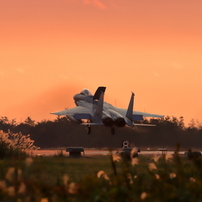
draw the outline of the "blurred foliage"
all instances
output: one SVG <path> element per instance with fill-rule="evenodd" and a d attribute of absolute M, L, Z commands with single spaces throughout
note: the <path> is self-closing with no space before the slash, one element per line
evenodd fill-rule
<path fill-rule="evenodd" d="M 24 160 L 14 160 L 6 159 L 0 162 L 0 201 L 24 201 L 28 202 L 35 201 L 44 201 L 48 202 L 61 201 L 72 201 L 76 202 L 82 201 L 91 202 L 104 202 L 142 201 L 182 201 L 184 202 L 201 201 L 202 195 L 202 158 L 196 158 L 191 161 L 178 155 L 178 148 L 174 155 L 167 154 L 156 156 L 150 156 L 150 162 L 147 156 L 139 156 L 137 163 L 132 165 L 134 158 L 127 160 L 123 158 L 118 159 L 113 157 L 91 158 L 86 158 L 74 159 L 62 157 L 39 157 L 31 158 L 29 157 Z"/>
<path fill-rule="evenodd" d="M 0 131 L 0 159 L 7 158 L 20 158 L 25 157 L 28 152 L 39 148 L 34 145 L 34 140 L 32 140 L 30 139 L 30 135 L 22 135 L 22 133 L 21 132 L 17 133 L 13 133 L 9 131 L 10 132 L 6 133 L 1 130 Z"/>
<path fill-rule="evenodd" d="M 80 125 L 70 121 L 65 117 L 57 118 L 52 121 L 48 120 L 44 120 L 37 122 L 28 117 L 23 122 L 17 123 L 14 119 L 10 120 L 6 117 L 0 117 L 0 129 L 5 132 L 12 131 L 13 133 L 17 133 L 21 132 L 24 136 L 30 134 L 30 138 L 34 140 L 36 145 L 42 148 L 54 148 L 72 146 L 99 148 L 118 148 L 122 147 L 122 142 L 127 139 L 130 143 L 130 146 L 136 146 L 142 149 L 151 148 L 166 147 L 171 150 L 178 142 L 181 146 L 181 149 L 188 150 L 189 148 L 200 149 L 202 148 L 201 144 L 202 140 L 202 125 L 193 119 L 191 121 L 187 126 L 185 126 L 183 117 L 174 117 L 167 116 L 160 119 L 146 119 L 141 123 L 146 123 L 155 124 L 155 127 L 127 127 L 119 128 L 115 127 L 115 135 L 111 135 L 111 131 L 110 128 L 101 126 L 92 126 L 91 134 L 87 136 L 85 126 Z"/>

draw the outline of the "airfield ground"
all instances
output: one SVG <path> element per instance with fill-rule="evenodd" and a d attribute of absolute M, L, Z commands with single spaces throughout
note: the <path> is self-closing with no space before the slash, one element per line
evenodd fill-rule
<path fill-rule="evenodd" d="M 39 150 L 34 150 L 32 153 L 33 156 L 52 156 L 56 155 L 61 152 L 65 155 L 67 156 L 69 155 L 67 151 L 66 153 L 66 149 L 41 149 Z M 102 150 L 94 149 L 84 148 L 84 156 L 88 157 L 89 156 L 106 155 L 108 155 L 110 153 L 109 150 Z M 147 151 L 146 149 L 146 151 L 142 151 L 138 154 L 145 155 L 158 155 L 162 154 L 162 151 L 154 150 Z M 119 153 L 122 149 L 121 147 L 120 149 L 112 150 L 113 154 L 114 153 L 118 151 Z M 175 151 L 166 151 L 167 154 L 174 154 Z M 183 155 L 185 152 L 186 151 L 181 151 L 180 150 L 179 155 Z M 81 154 L 83 157 L 83 152 Z"/>
<path fill-rule="evenodd" d="M 1 172 L 0 173 L 0 201 L 44 201 L 48 202 L 55 201 L 72 201 L 76 202 L 83 201 L 83 202 L 98 201 L 102 202 L 121 201 L 201 201 L 202 195 L 202 185 L 201 181 L 202 177 L 202 159 L 200 158 L 193 160 L 178 156 L 161 156 L 157 158 L 152 157 L 152 154 L 160 154 L 160 151 L 141 151 L 138 159 L 135 158 L 130 161 L 126 161 L 123 159 L 119 161 L 112 160 L 108 150 L 89 150 L 85 149 L 85 156 L 89 158 L 68 158 L 58 155 L 62 151 L 55 148 L 51 150 L 38 150 L 33 153 L 36 157 L 31 158 L 19 159 L 7 158 L 0 161 Z M 168 151 L 168 153 L 173 155 L 174 151 Z M 63 153 L 68 155 L 64 148 Z M 148 154 L 152 158 L 147 158 Z"/>

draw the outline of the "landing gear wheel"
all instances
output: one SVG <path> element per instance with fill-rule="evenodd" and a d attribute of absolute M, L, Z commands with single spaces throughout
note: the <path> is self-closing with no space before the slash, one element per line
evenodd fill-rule
<path fill-rule="evenodd" d="M 115 135 L 115 128 L 113 127 L 111 127 L 111 134 L 114 135 Z"/>
<path fill-rule="evenodd" d="M 87 134 L 90 134 L 91 132 L 91 126 L 89 125 L 86 126 Z"/>

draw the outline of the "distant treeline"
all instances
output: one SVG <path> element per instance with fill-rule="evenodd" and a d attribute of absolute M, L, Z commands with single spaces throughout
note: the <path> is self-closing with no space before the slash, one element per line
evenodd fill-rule
<path fill-rule="evenodd" d="M 122 148 L 122 142 L 126 140 L 129 141 L 131 146 L 136 146 L 142 149 L 150 148 L 153 149 L 157 149 L 160 147 L 165 147 L 168 149 L 174 149 L 177 143 L 179 143 L 181 149 L 189 150 L 189 148 L 196 149 L 202 149 L 202 126 L 193 120 L 185 128 L 183 116 L 178 118 L 167 116 L 161 119 L 156 119 L 144 120 L 143 123 L 155 124 L 155 127 L 132 127 L 115 128 L 115 134 L 112 136 L 110 128 L 102 126 L 92 126 L 92 130 L 90 135 L 87 135 L 85 126 L 74 123 L 68 120 L 64 117 L 55 119 L 54 121 L 46 120 L 36 122 L 29 117 L 24 121 L 18 124 L 14 119 L 10 120 L 6 117 L 0 117 L 0 130 L 6 132 L 11 131 L 15 133 L 21 132 L 24 135 L 30 134 L 30 138 L 35 141 L 35 145 L 44 148 L 57 148 L 75 146 L 93 148 Z"/>

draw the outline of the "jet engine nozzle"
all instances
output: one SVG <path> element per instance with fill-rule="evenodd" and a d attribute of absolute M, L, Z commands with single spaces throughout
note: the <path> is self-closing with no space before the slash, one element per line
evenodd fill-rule
<path fill-rule="evenodd" d="M 114 120 L 112 118 L 108 117 L 104 118 L 103 117 L 102 121 L 104 125 L 108 127 L 112 127 L 114 124 Z"/>
<path fill-rule="evenodd" d="M 124 127 L 126 123 L 125 122 L 124 118 L 120 118 L 122 117 L 118 118 L 114 121 L 114 122 L 116 126 L 120 127 Z"/>
<path fill-rule="evenodd" d="M 112 118 L 114 120 L 114 124 L 119 127 L 124 127 L 126 123 L 125 120 L 122 115 L 117 112 L 114 110 L 110 109 L 109 111 L 108 109 L 109 114 Z"/>

